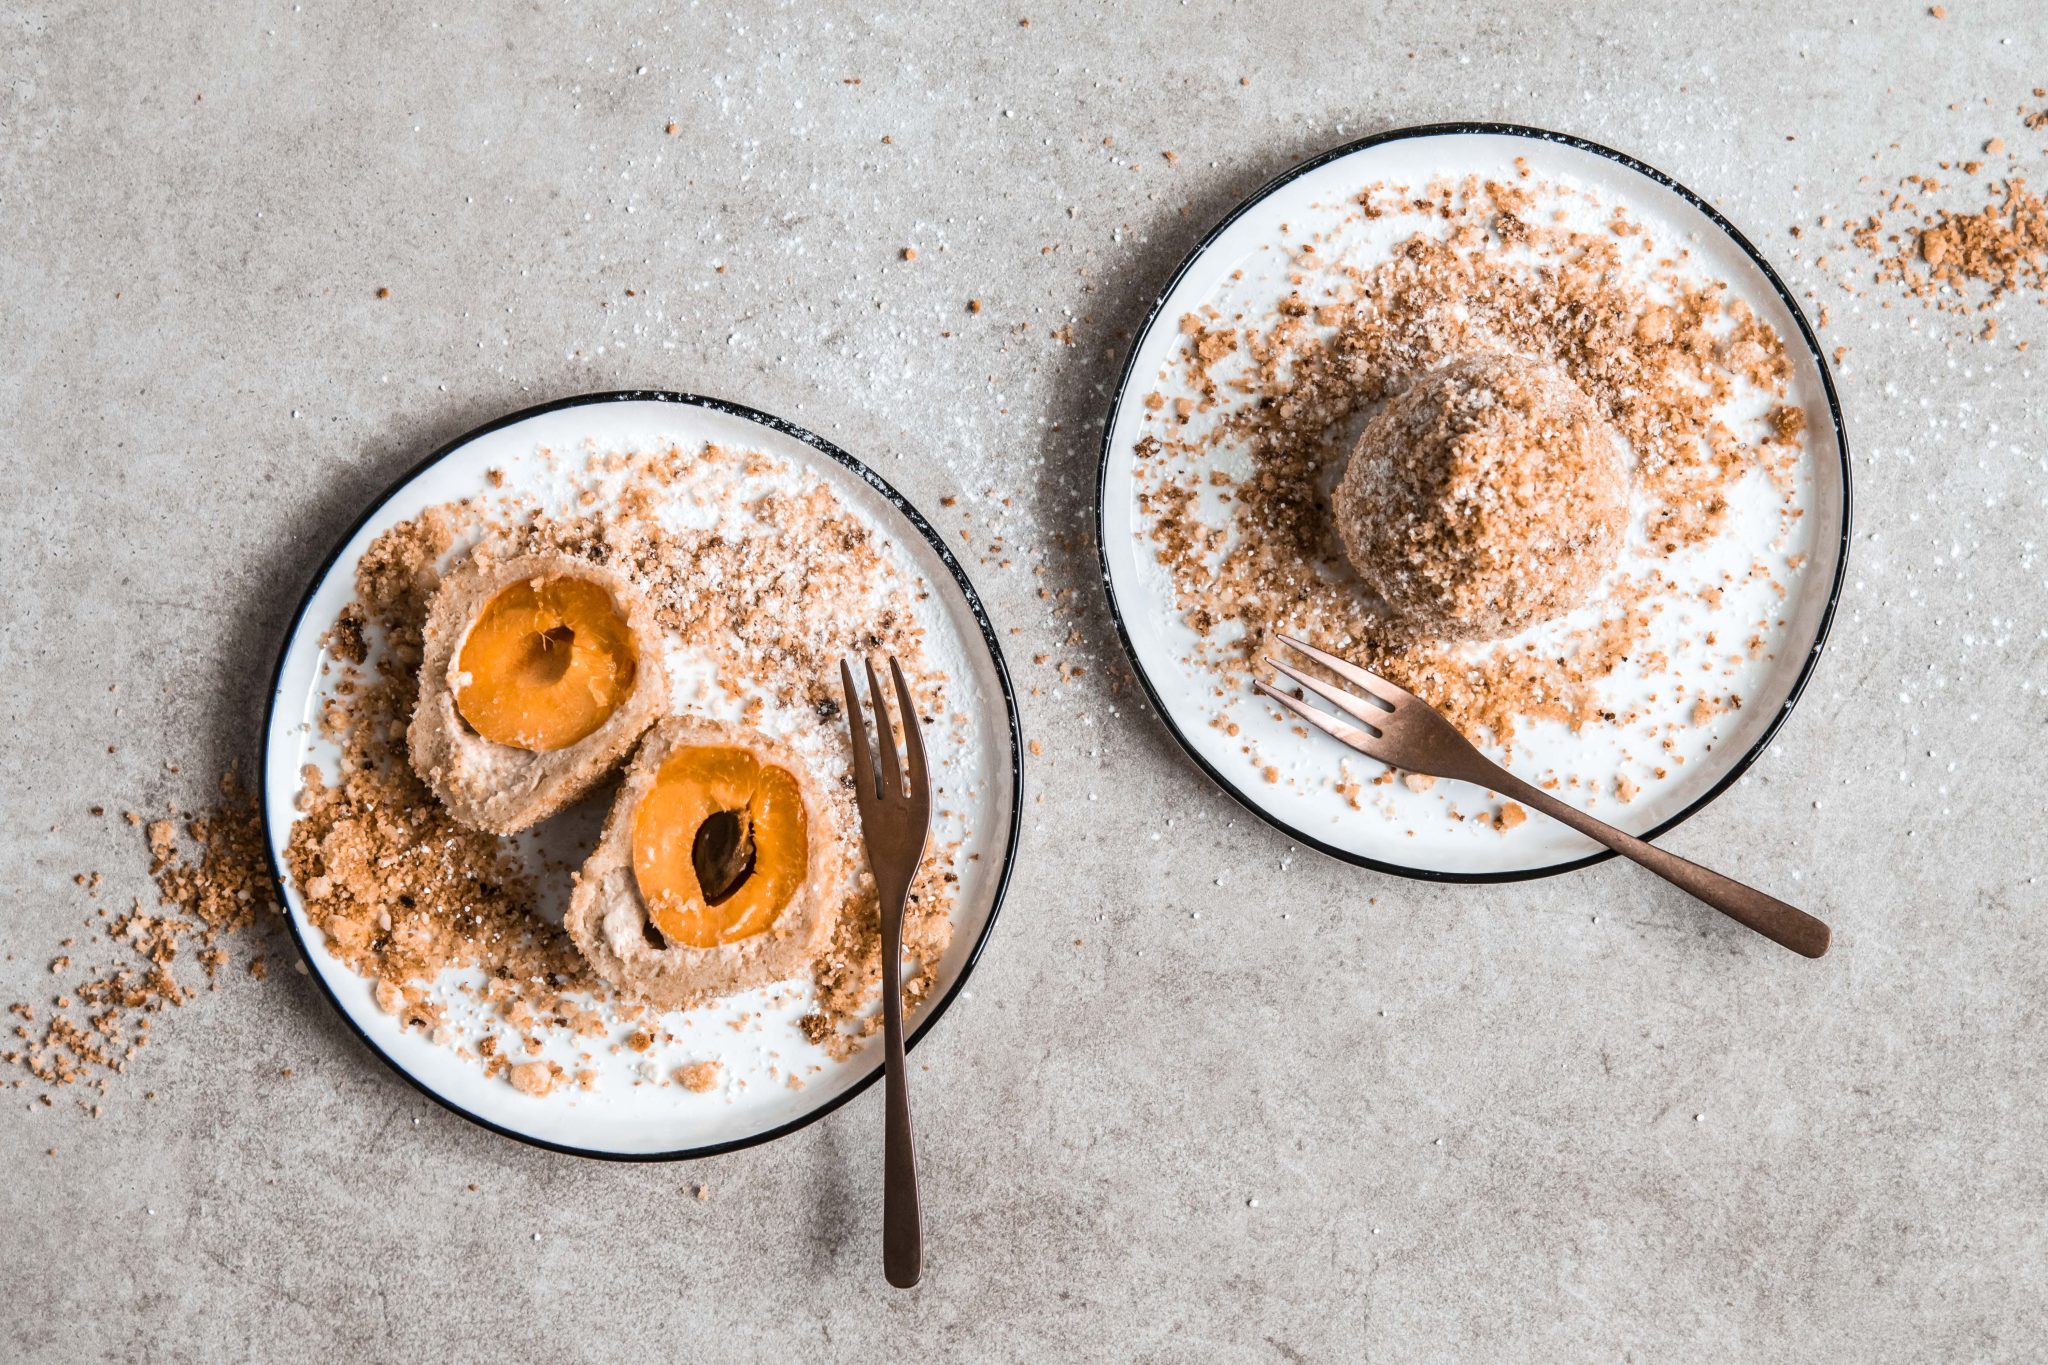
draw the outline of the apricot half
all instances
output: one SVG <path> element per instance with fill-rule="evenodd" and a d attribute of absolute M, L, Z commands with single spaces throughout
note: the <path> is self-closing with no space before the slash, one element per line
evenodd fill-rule
<path fill-rule="evenodd" d="M 633 868 L 651 923 L 668 944 L 707 949 L 766 932 L 803 885 L 809 864 L 808 821 L 797 777 L 782 767 L 762 761 L 746 748 L 698 745 L 676 750 L 663 763 L 633 816 Z"/>
<path fill-rule="evenodd" d="M 599 729 L 631 694 L 638 663 L 634 634 L 603 585 L 574 575 L 514 583 L 500 590 L 486 603 L 461 647 L 456 668 L 468 678 L 455 694 L 455 705 L 463 720 L 486 740 L 531 751 L 550 751 L 570 747 Z"/>

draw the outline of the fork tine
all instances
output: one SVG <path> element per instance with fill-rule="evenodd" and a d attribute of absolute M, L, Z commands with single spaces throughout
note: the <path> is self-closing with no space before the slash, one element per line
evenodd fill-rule
<path fill-rule="evenodd" d="M 903 725 L 908 772 L 907 795 L 913 798 L 928 798 L 929 792 L 924 749 L 917 709 L 904 673 L 893 654 L 889 660 Z"/>
<path fill-rule="evenodd" d="M 869 694 L 875 714 L 878 739 L 878 790 L 884 800 L 902 795 L 902 775 L 889 705 L 871 659 L 864 659 L 869 686 Z"/>
<path fill-rule="evenodd" d="M 849 666 L 843 658 L 841 664 L 842 684 L 845 697 L 845 711 L 851 742 L 856 795 L 863 806 L 876 796 L 875 772 L 867 735 L 867 718 Z"/>
<path fill-rule="evenodd" d="M 1378 735 L 1390 712 L 1368 701 L 1364 701 L 1271 657 L 1264 657 L 1263 661 L 1362 723 L 1371 734 Z"/>
<path fill-rule="evenodd" d="M 1363 688 L 1391 706 L 1405 700 L 1415 700 L 1412 694 L 1392 683 L 1358 666 L 1285 633 L 1275 632 L 1274 638 Z"/>
<path fill-rule="evenodd" d="M 1369 746 L 1372 740 L 1363 730 L 1345 723 L 1326 712 L 1269 685 L 1263 681 L 1254 679 L 1254 687 L 1260 692 L 1346 745 L 1370 757 L 1374 757 Z"/>

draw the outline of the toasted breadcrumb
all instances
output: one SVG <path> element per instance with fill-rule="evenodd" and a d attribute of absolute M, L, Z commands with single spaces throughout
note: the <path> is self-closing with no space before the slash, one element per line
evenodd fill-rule
<path fill-rule="evenodd" d="M 178 963 L 193 962 L 209 988 L 218 989 L 231 936 L 250 937 L 268 932 L 280 907 L 266 858 L 261 822 L 251 797 L 230 774 L 220 781 L 218 802 L 203 814 L 146 820 L 136 811 L 123 812 L 129 827 L 142 828 L 158 902 L 153 912 L 137 899 L 128 911 L 99 910 L 93 920 L 97 962 L 81 962 L 77 953 L 60 954 L 49 963 L 52 973 L 83 972 L 68 982 L 46 1017 L 27 1002 L 17 1002 L 7 1011 L 18 1020 L 11 1033 L 21 1046 L 0 1051 L 0 1060 L 24 1071 L 14 1086 L 92 1084 L 101 1094 L 149 1042 L 155 1017 L 191 1001 L 199 992 L 191 975 L 179 976 Z M 88 898 L 98 893 L 98 873 L 84 879 Z M 260 958 L 250 964 L 250 974 L 260 976 Z"/>
<path fill-rule="evenodd" d="M 714 1059 L 687 1064 L 676 1069 L 674 1076 L 675 1081 L 689 1091 L 700 1094 L 712 1091 L 719 1085 L 722 1073 L 722 1064 Z"/>
<path fill-rule="evenodd" d="M 515 1065 L 509 1068 L 507 1074 L 510 1084 L 522 1093 L 534 1097 L 545 1097 L 555 1089 L 558 1068 L 546 1061 L 533 1061 Z"/>
<path fill-rule="evenodd" d="M 1226 707 L 1280 628 L 1344 655 L 1423 696 L 1468 734 L 1510 744 L 1521 722 L 1552 719 L 1576 728 L 1608 721 L 1599 685 L 1636 652 L 1672 587 L 1653 569 L 1609 581 L 1604 620 L 1551 648 L 1477 647 L 1406 637 L 1345 559 L 1327 494 L 1360 423 L 1423 372 L 1473 351 L 1511 351 L 1562 372 L 1634 454 L 1636 496 L 1645 506 L 1643 555 L 1667 558 L 1717 538 L 1727 523 L 1732 483 L 1760 470 L 1779 491 L 1786 525 L 1797 517 L 1793 479 L 1802 451 L 1804 416 L 1785 400 L 1791 369 L 1781 338 L 1743 302 L 1652 245 L 1619 211 L 1602 231 L 1561 222 L 1560 189 L 1542 182 L 1459 181 L 1422 188 L 1370 185 L 1355 197 L 1347 223 L 1402 216 L 1422 224 L 1376 266 L 1292 248 L 1291 290 L 1266 314 L 1206 308 L 1180 318 L 1180 351 L 1172 362 L 1200 420 L 1186 425 L 1177 406 L 1146 397 L 1145 429 L 1134 450 L 1138 502 L 1184 618 L 1199 638 L 1191 661 L 1213 669 Z M 1761 395 L 1768 414 L 1737 430 L 1720 405 L 1739 392 Z M 1227 459 L 1232 477 L 1219 511 L 1208 475 Z"/>
<path fill-rule="evenodd" d="M 1850 242 L 1874 259 L 1873 283 L 1894 285 L 1923 307 L 1967 319 L 2019 293 L 2032 294 L 2037 301 L 2048 295 L 2048 202 L 2016 174 L 1980 188 L 1961 204 L 1932 203 L 1936 195 L 1967 193 L 1969 187 L 1925 173 L 1909 173 L 1895 182 L 1882 209 L 1840 223 Z M 2021 123 L 2032 132 L 2048 127 L 2048 110 L 2022 112 Z M 1995 135 L 1982 144 L 1986 156 L 2004 155 L 2007 143 Z M 1973 333 L 1979 340 L 1992 341 L 1999 335 L 1996 317 Z M 1965 176 L 1975 176 L 1987 167 L 1972 159 L 1959 165 Z"/>
<path fill-rule="evenodd" d="M 965 723 L 943 704 L 916 615 L 897 608 L 876 616 L 861 604 L 878 583 L 898 602 L 918 593 L 883 556 L 876 530 L 814 477 L 741 496 L 746 477 L 788 468 L 765 454 L 710 446 L 696 451 L 590 452 L 585 473 L 612 491 L 565 511 L 543 511 L 512 495 L 433 507 L 379 536 L 358 566 L 356 597 L 335 627 L 337 680 L 320 724 L 342 753 L 338 779 L 308 768 L 284 861 L 331 953 L 379 984 L 377 1002 L 417 1030 L 439 1038 L 444 1020 L 425 990 L 447 969 L 478 968 L 487 978 L 481 992 L 519 1035 L 478 1041 L 474 1054 L 485 1070 L 518 1077 L 503 1051 L 538 1052 L 547 1040 L 602 1036 L 604 1016 L 574 1001 L 631 1005 L 591 973 L 564 933 L 537 914 L 538 887 L 510 844 L 456 823 L 417 779 L 405 754 L 405 722 L 414 708 L 423 619 L 442 570 L 481 535 L 494 555 L 543 551 L 586 557 L 627 575 L 648 594 L 663 632 L 716 664 L 722 686 L 812 718 L 831 744 L 846 744 L 836 687 L 829 685 L 841 656 L 881 653 L 898 656 L 925 708 L 927 728 Z M 801 1022 L 806 1037 L 842 1058 L 879 1027 L 880 937 L 872 879 L 850 880 L 834 934 L 812 970 L 815 1012 Z M 904 924 L 907 1005 L 929 999 L 950 933 L 957 846 L 936 840 L 913 889 Z M 701 529 L 677 530 L 660 512 L 674 498 L 731 509 L 732 517 Z M 833 790 L 840 829 L 857 829 L 849 791 Z M 621 1041 L 631 1053 L 651 1049 L 655 1033 L 645 1024 Z"/>

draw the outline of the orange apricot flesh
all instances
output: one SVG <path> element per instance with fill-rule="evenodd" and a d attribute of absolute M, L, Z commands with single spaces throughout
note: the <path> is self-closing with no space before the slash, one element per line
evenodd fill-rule
<path fill-rule="evenodd" d="M 630 627 L 604 586 L 587 579 L 568 576 L 510 584 L 489 599 L 461 647 L 457 667 L 468 679 L 456 690 L 455 705 L 464 721 L 486 740 L 531 751 L 553 751 L 571 746 L 596 731 L 630 697 L 637 668 L 637 648 Z"/>
<path fill-rule="evenodd" d="M 633 816 L 634 873 L 652 924 L 666 943 L 702 949 L 737 942 L 769 930 L 805 881 L 809 863 L 808 824 L 800 787 L 792 773 L 736 746 L 698 746 L 679 749 L 665 759 Z"/>

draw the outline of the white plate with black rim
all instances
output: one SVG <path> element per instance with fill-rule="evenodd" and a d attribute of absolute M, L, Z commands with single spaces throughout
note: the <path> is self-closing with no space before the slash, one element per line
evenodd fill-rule
<path fill-rule="evenodd" d="M 775 417 L 716 399 L 654 390 L 582 395 L 513 413 L 473 430 L 434 452 L 375 500 L 325 561 L 299 605 L 275 670 L 264 730 L 260 798 L 273 870 L 284 893 L 289 927 L 311 974 L 348 1025 L 379 1058 L 437 1102 L 492 1131 L 555 1151 L 620 1160 L 669 1160 L 709 1155 L 774 1139 L 814 1121 L 858 1094 L 881 1075 L 879 1037 L 847 1060 L 798 1063 L 804 1040 L 783 1028 L 804 1010 L 801 993 L 767 991 L 663 1018 L 667 1033 L 681 1036 L 676 1056 L 637 1058 L 616 1048 L 596 1049 L 606 1082 L 587 1092 L 573 1086 L 532 1097 L 375 1005 L 373 985 L 330 952 L 283 867 L 304 764 L 332 768 L 336 755 L 313 721 L 333 675 L 322 637 L 352 596 L 356 564 L 379 533 L 431 506 L 486 492 L 488 470 L 513 491 L 564 477 L 554 451 L 701 448 L 707 443 L 764 453 L 826 483 L 837 498 L 876 529 L 882 551 L 929 594 L 916 607 L 949 709 L 965 718 L 966 743 L 933 764 L 954 763 L 952 797 L 961 840 L 952 936 L 929 1004 L 913 1017 L 913 1049 L 962 992 L 998 916 L 1018 844 L 1023 765 L 1018 712 L 996 635 L 964 570 L 924 518 L 882 478 L 829 442 Z M 656 1081 L 671 1064 L 708 1058 L 781 1076 L 801 1074 L 805 1084 L 727 1084 L 711 1095 Z M 593 840 L 600 813 L 583 808 L 548 821 L 520 847 L 537 869 L 542 855 L 577 862 Z M 564 888 L 542 900 L 558 915 Z"/>
<path fill-rule="evenodd" d="M 1347 144 L 1293 167 L 1243 202 L 1210 231 L 1174 273 L 1142 326 L 1124 367 L 1105 429 L 1098 488 L 1098 538 L 1104 584 L 1120 635 L 1147 694 L 1174 737 L 1203 771 L 1252 812 L 1306 845 L 1363 867 L 1432 881 L 1489 882 L 1541 877 L 1590 865 L 1613 855 L 1555 822 L 1533 819 L 1506 835 L 1467 813 L 1484 798 L 1451 782 L 1418 792 L 1393 783 L 1356 810 L 1328 778 L 1348 752 L 1319 736 L 1304 738 L 1268 703 L 1227 691 L 1219 715 L 1218 675 L 1201 660 L 1200 638 L 1184 616 L 1172 575 L 1153 546 L 1135 452 L 1159 399 L 1189 396 L 1178 362 L 1181 318 L 1208 304 L 1228 315 L 1275 302 L 1291 288 L 1278 244 L 1313 233 L 1371 183 L 1416 186 L 1475 175 L 1511 183 L 1523 172 L 1605 206 L 1621 206 L 1645 230 L 1682 247 L 1689 272 L 1723 284 L 1776 332 L 1792 365 L 1785 400 L 1806 414 L 1805 444 L 1796 471 L 1798 517 L 1773 546 L 1780 598 L 1766 646 L 1740 672 L 1741 706 L 1687 736 L 1688 753 L 1626 804 L 1605 800 L 1596 813 L 1643 838 L 1670 830 L 1725 791 L 1770 744 L 1819 660 L 1846 569 L 1850 522 L 1850 465 L 1834 382 L 1815 336 L 1786 287 L 1752 244 L 1696 193 L 1628 155 L 1573 137 L 1518 125 L 1461 123 L 1400 129 Z M 1524 773 L 1617 770 L 1627 737 L 1544 722 L 1517 732 L 1513 766 Z M 1720 537 L 1736 557 L 1754 554 L 1769 493 L 1737 486 L 1731 528 Z"/>

